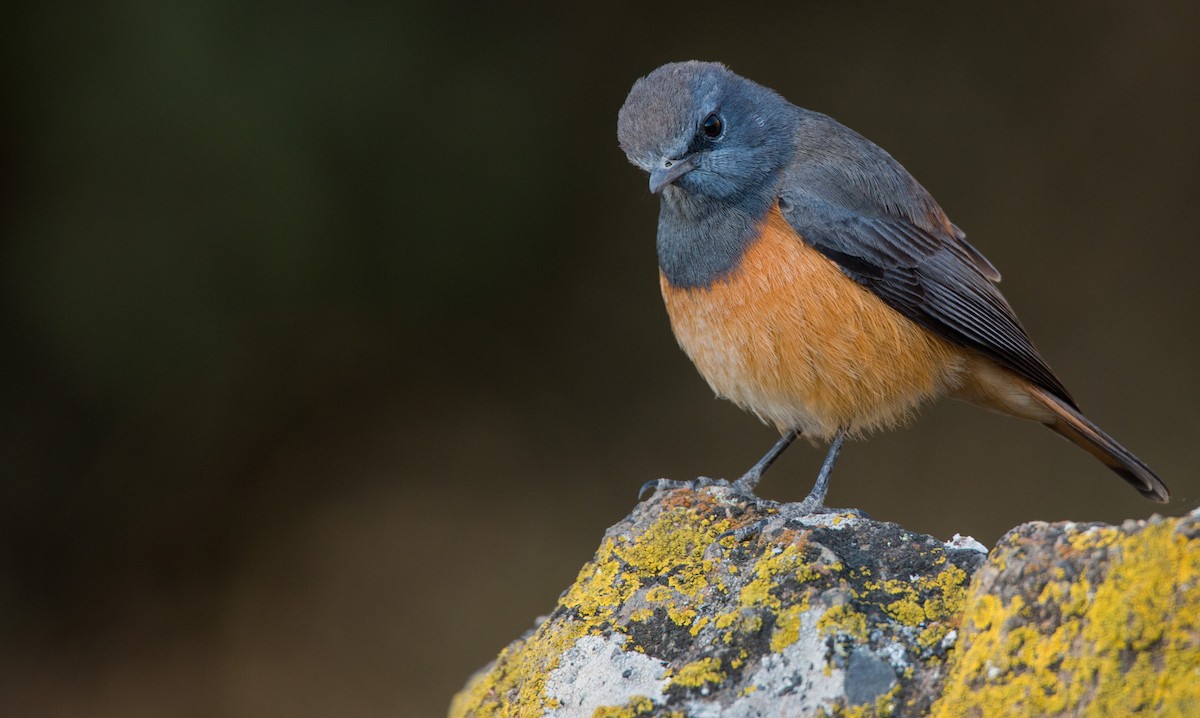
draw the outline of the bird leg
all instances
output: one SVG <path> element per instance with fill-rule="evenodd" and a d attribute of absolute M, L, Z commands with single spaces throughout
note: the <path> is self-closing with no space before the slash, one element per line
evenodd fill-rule
<path fill-rule="evenodd" d="M 740 493 L 753 496 L 753 491 L 767 470 L 801 433 L 797 429 L 792 429 L 787 432 L 773 445 L 769 451 L 740 478 L 733 482 L 732 487 Z"/>
<path fill-rule="evenodd" d="M 648 481 L 640 488 L 638 496 L 640 501 L 648 491 L 659 491 L 685 488 L 695 491 L 708 486 L 729 486 L 737 492 L 751 498 L 756 498 L 753 491 L 765 472 L 783 452 L 801 433 L 797 430 L 790 430 L 783 435 L 762 458 L 737 480 L 731 483 L 721 479 L 702 477 L 689 481 L 681 481 L 662 478 Z"/>
<path fill-rule="evenodd" d="M 789 519 L 810 516 L 816 514 L 851 514 L 861 518 L 869 518 L 866 514 L 856 509 L 832 509 L 825 506 L 824 501 L 828 491 L 829 479 L 847 434 L 844 430 L 839 430 L 834 436 L 814 487 L 802 501 L 780 506 L 775 518 L 782 518 L 785 523 Z M 769 520 L 764 518 L 751 524 L 727 531 L 718 536 L 717 540 L 730 536 L 734 537 L 735 541 L 740 542 L 759 533 Z M 774 460 L 787 444 L 782 441 L 778 444 L 748 474 L 752 473 L 762 465 L 759 474 Z"/>
<path fill-rule="evenodd" d="M 833 439 L 814 486 L 806 498 L 796 504 L 795 515 L 805 515 L 827 512 L 824 502 L 828 491 L 829 479 L 845 438 L 845 430 L 839 430 Z"/>

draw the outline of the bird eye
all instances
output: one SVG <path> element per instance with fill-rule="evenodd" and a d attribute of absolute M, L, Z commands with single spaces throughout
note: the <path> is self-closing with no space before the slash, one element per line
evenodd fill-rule
<path fill-rule="evenodd" d="M 710 113 L 703 121 L 701 125 L 701 130 L 706 137 L 710 139 L 715 139 L 721 136 L 723 129 L 723 124 L 719 115 L 715 113 Z"/>

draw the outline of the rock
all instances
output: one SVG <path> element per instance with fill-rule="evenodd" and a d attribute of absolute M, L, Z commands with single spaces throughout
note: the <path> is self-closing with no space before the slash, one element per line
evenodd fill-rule
<path fill-rule="evenodd" d="M 971 586 L 950 676 L 932 714 L 946 718 L 975 715 L 1063 716 L 1200 715 L 1200 540 L 1200 510 L 1178 519 L 1154 518 L 1120 525 L 1033 522 L 1013 529 L 1000 540 Z"/>
<path fill-rule="evenodd" d="M 890 524 L 846 515 L 826 515 L 788 521 L 770 516 L 758 536 L 740 543 L 720 534 L 763 518 L 759 508 L 722 487 L 659 492 L 611 529 L 550 616 L 506 648 L 453 699 L 450 716 L 788 716 L 833 715 L 946 716 L 1126 714 L 1140 710 L 1190 715 L 1200 689 L 1200 621 L 1198 516 L 1121 526 L 1029 523 L 1008 533 L 986 561 L 982 545 L 961 536 L 947 543 Z"/>
<path fill-rule="evenodd" d="M 907 705 L 926 711 L 931 700 L 927 685 L 940 683 L 969 579 L 985 556 L 973 547 L 957 548 L 888 523 L 837 515 L 818 516 L 784 525 L 782 519 L 769 520 L 758 537 L 739 543 L 718 535 L 763 517 L 724 487 L 660 492 L 607 532 L 600 548 L 545 622 L 504 650 L 490 669 L 476 676 L 456 699 L 451 715 L 522 715 L 575 716 L 668 714 L 675 710 L 689 716 L 807 715 L 837 707 Z"/>

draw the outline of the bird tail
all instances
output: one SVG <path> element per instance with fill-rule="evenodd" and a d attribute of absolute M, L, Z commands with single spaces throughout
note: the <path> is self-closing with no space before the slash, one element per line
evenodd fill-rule
<path fill-rule="evenodd" d="M 1026 387 L 1032 397 L 1052 413 L 1053 418 L 1045 423 L 1048 427 L 1094 456 L 1150 500 L 1165 504 L 1169 499 L 1169 489 L 1149 467 L 1070 405 L 1045 390 L 1028 383 Z"/>

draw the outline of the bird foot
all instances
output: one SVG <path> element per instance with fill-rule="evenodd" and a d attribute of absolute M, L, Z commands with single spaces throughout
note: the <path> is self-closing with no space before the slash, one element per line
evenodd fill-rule
<path fill-rule="evenodd" d="M 760 498 L 753 493 L 753 483 L 747 483 L 744 477 L 733 482 L 723 479 L 716 479 L 702 476 L 693 480 L 683 481 L 662 478 L 648 481 L 640 488 L 638 496 L 639 500 L 644 499 L 648 492 L 654 492 L 679 489 L 687 489 L 695 492 L 708 487 L 719 487 L 727 489 L 729 493 L 742 499 L 747 503 L 752 504 L 760 511 L 772 509 L 780 505 L 776 502 Z"/>
<path fill-rule="evenodd" d="M 723 479 L 714 479 L 702 476 L 688 482 L 663 478 L 647 481 L 639 490 L 638 499 L 643 500 L 648 492 L 654 492 L 678 489 L 688 489 L 692 491 L 696 491 L 709 486 L 730 486 L 729 482 Z"/>

